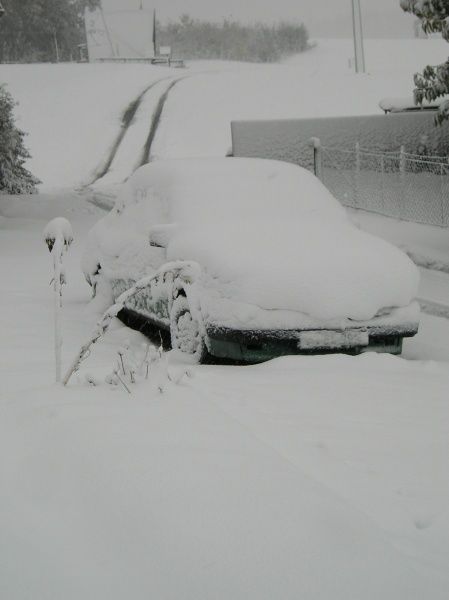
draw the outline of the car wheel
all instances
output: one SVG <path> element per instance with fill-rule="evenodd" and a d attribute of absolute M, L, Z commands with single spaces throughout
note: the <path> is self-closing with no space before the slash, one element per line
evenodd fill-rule
<path fill-rule="evenodd" d="M 194 358 L 196 362 L 202 363 L 206 360 L 208 353 L 200 322 L 193 316 L 186 296 L 180 295 L 173 302 L 170 317 L 170 331 L 172 348 L 181 351 L 181 352 Z"/>

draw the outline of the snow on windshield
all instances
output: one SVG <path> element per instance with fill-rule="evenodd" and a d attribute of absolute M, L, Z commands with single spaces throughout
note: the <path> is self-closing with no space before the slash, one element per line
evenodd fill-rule
<path fill-rule="evenodd" d="M 148 226 L 164 222 L 190 223 L 229 220 L 270 220 L 274 219 L 295 220 L 309 214 L 321 213 L 322 217 L 344 219 L 345 212 L 327 189 L 309 172 L 294 165 L 270 160 L 234 158 L 186 159 L 155 162 L 138 169 L 126 186 L 118 204 L 124 215 Z"/>

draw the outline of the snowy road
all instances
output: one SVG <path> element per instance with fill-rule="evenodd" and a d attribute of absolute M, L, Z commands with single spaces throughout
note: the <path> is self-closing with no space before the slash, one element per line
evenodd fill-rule
<path fill-rule="evenodd" d="M 105 160 L 96 170 L 94 178 L 88 185 L 96 190 L 100 190 L 105 186 L 122 182 L 138 167 L 150 161 L 153 143 L 156 136 L 165 104 L 171 91 L 184 77 L 175 78 L 165 77 L 153 82 L 134 100 L 130 104 L 124 114 L 120 130 L 112 147 Z"/>
<path fill-rule="evenodd" d="M 121 118 L 120 128 L 116 138 L 112 145 L 111 149 L 102 163 L 95 171 L 91 180 L 85 185 L 93 185 L 104 177 L 112 167 L 123 141 L 134 121 L 143 101 L 148 93 L 156 86 L 163 81 L 170 78 L 166 77 L 152 82 L 148 87 L 129 103 Z"/>

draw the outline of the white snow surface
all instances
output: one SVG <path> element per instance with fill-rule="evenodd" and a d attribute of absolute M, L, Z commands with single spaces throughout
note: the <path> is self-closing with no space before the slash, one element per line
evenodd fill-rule
<path fill-rule="evenodd" d="M 98 263 L 105 266 L 108 278 L 139 278 L 146 275 L 160 257 L 160 249 L 148 248 L 150 227 L 166 223 L 175 225 L 168 244 L 166 259 L 195 261 L 201 265 L 215 293 L 212 303 L 221 297 L 266 309 L 297 311 L 322 320 L 348 318 L 361 321 L 371 319 L 383 308 L 408 306 L 416 295 L 419 277 L 417 269 L 409 258 L 395 247 L 356 228 L 347 217 L 345 211 L 315 176 L 301 167 L 276 161 L 252 159 L 219 158 L 158 161 L 142 167 L 128 180 L 114 210 L 93 231 L 86 251 L 85 268 L 93 272 Z M 249 310 L 248 318 L 254 323 L 255 319 Z"/>
<path fill-rule="evenodd" d="M 41 236 L 45 223 L 60 215 L 71 221 L 76 239 L 65 256 L 68 283 L 64 290 L 63 365 L 68 365 L 99 319 L 78 265 L 88 231 L 105 214 L 72 191 L 49 196 L 0 197 L 0 481 L 0 597 L 9 600 L 215 599 L 412 600 L 449 598 L 449 423 L 448 402 L 449 320 L 423 315 L 418 335 L 405 341 L 403 358 L 385 355 L 289 357 L 254 367 L 189 366 L 173 353 L 168 354 L 169 368 L 176 381 L 188 366 L 193 374 L 176 385 L 159 369 L 133 386 L 131 392 L 104 383 L 117 360 L 117 349 L 127 344 L 138 356 L 146 339 L 115 322 L 66 389 L 54 384 L 51 258 Z M 205 62 L 190 66 L 184 74 L 208 69 L 209 77 L 185 80 L 170 95 L 153 150 L 159 156 L 223 155 L 229 147 L 229 118 L 288 117 L 376 112 L 380 97 L 410 95 L 412 72 L 447 59 L 447 44 L 440 40 L 366 41 L 367 75 L 356 77 L 348 69 L 351 41 L 322 41 L 315 49 L 283 65 L 257 66 Z M 28 164 L 48 187 L 74 187 L 104 161 L 108 148 L 117 135 L 123 110 L 162 70 L 144 65 L 2 65 L 0 75 L 20 102 L 17 113 L 34 157 Z M 358 214 L 362 227 L 393 242 L 448 263 L 447 231 Z M 108 175 L 108 184 L 122 181 L 140 161 L 142 140 L 157 93 L 148 98 Z M 449 278 L 426 274 L 421 280 L 420 295 L 444 302 Z"/>
<path fill-rule="evenodd" d="M 133 386 L 131 394 L 103 383 L 114 362 L 117 349 L 126 342 L 138 353 L 144 338 L 116 322 L 66 390 L 53 384 L 51 276 L 51 262 L 41 235 L 44 224 L 57 214 L 71 219 L 76 239 L 66 256 L 68 283 L 64 292 L 64 364 L 68 364 L 99 318 L 87 305 L 90 293 L 77 266 L 87 230 L 101 213 L 75 195 L 65 198 L 8 199 L 0 223 L 0 272 L 2 283 L 0 326 L 5 344 L 2 350 L 0 404 L 0 470 L 3 491 L 0 497 L 0 594 L 9 600 L 62 598 L 67 599 L 176 598 L 259 599 L 290 598 L 393 600 L 400 598 L 446 600 L 448 592 L 449 533 L 447 459 L 449 452 L 447 393 L 449 382 L 447 364 L 377 355 L 285 358 L 255 367 L 189 366 L 194 376 L 178 385 L 165 382 L 164 394 L 157 392 L 157 373 Z M 421 343 L 410 339 L 410 348 L 422 359 L 439 331 L 448 339 L 448 326 L 440 323 Z M 168 365 L 174 376 L 187 366 L 171 352 Z"/>

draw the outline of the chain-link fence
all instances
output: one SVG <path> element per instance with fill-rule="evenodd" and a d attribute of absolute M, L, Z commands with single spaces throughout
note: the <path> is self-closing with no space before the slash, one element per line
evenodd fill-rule
<path fill-rule="evenodd" d="M 403 147 L 398 152 L 375 152 L 363 149 L 357 144 L 353 150 L 321 146 L 318 139 L 313 139 L 315 172 L 330 190 L 345 206 L 375 212 L 383 215 L 410 221 L 447 227 L 449 226 L 449 162 L 447 157 L 421 155 L 406 153 Z"/>

